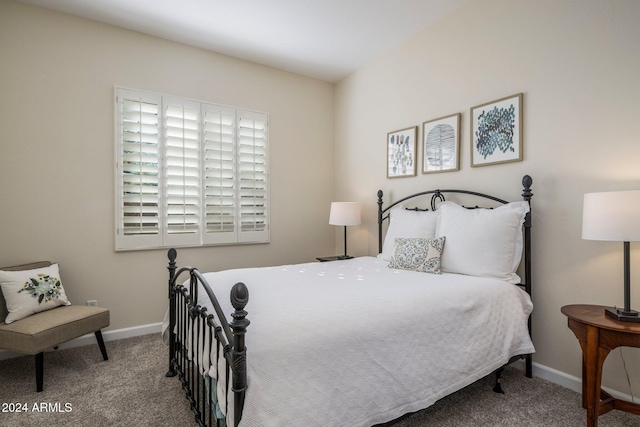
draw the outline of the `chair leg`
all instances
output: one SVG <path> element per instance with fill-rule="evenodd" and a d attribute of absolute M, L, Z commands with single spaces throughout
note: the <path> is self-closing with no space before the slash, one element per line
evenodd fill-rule
<path fill-rule="evenodd" d="M 95 335 L 102 354 L 104 360 L 107 361 L 108 357 L 106 349 L 100 329 L 99 331 L 95 331 Z"/>
<path fill-rule="evenodd" d="M 37 392 L 41 392 L 43 389 L 43 366 L 44 354 L 45 353 L 41 352 L 35 355 L 36 382 L 36 384 Z"/>

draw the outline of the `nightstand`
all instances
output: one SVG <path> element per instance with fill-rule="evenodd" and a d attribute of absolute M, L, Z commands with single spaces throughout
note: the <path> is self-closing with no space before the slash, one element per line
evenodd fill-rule
<path fill-rule="evenodd" d="M 354 258 L 351 256 L 347 256 L 346 258 L 343 254 L 342 256 L 338 256 L 320 257 L 316 258 L 318 261 L 323 262 L 335 261 L 340 260 L 345 260 Z"/>
<path fill-rule="evenodd" d="M 619 346 L 640 347 L 640 323 L 618 321 L 605 315 L 605 306 L 589 305 L 568 305 L 561 308 L 562 313 L 568 317 L 568 326 L 579 340 L 583 355 L 582 362 L 582 406 L 587 409 L 587 427 L 596 427 L 598 422 L 598 416 L 615 409 L 635 414 L 640 416 L 640 404 L 629 402 L 614 398 L 601 389 L 602 371 L 603 364 L 609 352 Z"/>

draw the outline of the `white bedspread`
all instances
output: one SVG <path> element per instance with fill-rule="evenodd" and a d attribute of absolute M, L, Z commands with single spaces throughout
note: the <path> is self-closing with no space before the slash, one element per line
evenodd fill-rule
<path fill-rule="evenodd" d="M 362 257 L 346 261 L 301 264 L 266 268 L 233 270 L 205 274 L 225 313 L 233 312 L 229 299 L 229 289 L 238 281 L 244 282 L 249 289 L 248 318 L 251 322 L 246 333 L 248 377 L 248 388 L 240 427 L 295 426 L 367 426 L 392 420 L 406 413 L 426 408 L 441 398 L 489 374 L 507 362 L 511 356 L 535 352 L 526 327 L 527 318 L 533 307 L 529 296 L 517 286 L 497 280 L 450 274 L 437 275 L 389 269 L 386 262 L 374 257 Z"/>

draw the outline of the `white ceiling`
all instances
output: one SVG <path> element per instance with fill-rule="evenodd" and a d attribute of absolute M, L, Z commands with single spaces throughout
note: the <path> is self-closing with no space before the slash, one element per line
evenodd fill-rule
<path fill-rule="evenodd" d="M 335 82 L 422 30 L 468 0 L 18 0 L 23 2 L 164 38 L 231 56 L 331 82 Z"/>

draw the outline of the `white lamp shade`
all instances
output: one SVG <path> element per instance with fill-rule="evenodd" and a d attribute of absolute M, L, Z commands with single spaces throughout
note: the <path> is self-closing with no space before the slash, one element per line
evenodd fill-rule
<path fill-rule="evenodd" d="M 588 193 L 584 195 L 583 216 L 582 238 L 590 240 L 623 241 L 623 242 L 640 241 L 640 190 L 623 191 Z"/>
<path fill-rule="evenodd" d="M 361 222 L 361 210 L 360 203 L 356 202 L 332 202 L 331 205 L 329 224 L 346 226 L 359 225 Z"/>

